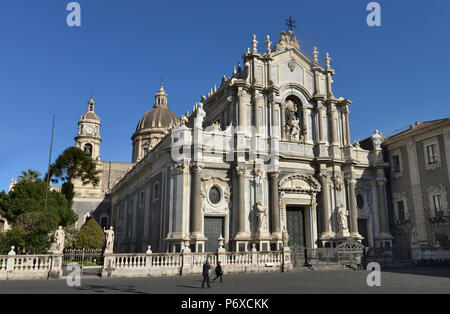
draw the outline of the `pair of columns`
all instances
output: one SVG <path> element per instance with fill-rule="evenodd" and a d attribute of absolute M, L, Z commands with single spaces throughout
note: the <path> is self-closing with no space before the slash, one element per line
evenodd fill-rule
<path fill-rule="evenodd" d="M 238 181 L 237 189 L 238 209 L 237 207 L 238 216 L 237 233 L 236 237 L 239 238 L 239 237 L 247 234 L 245 228 L 246 214 L 245 191 L 245 175 L 246 171 L 244 166 L 236 166 L 237 183 Z M 270 185 L 271 200 L 270 204 L 272 224 L 272 235 L 281 235 L 280 222 L 279 197 L 278 184 L 278 172 L 273 172 L 269 173 L 270 179 L 269 183 Z"/>
<path fill-rule="evenodd" d="M 204 167 L 200 164 L 195 164 L 192 168 L 192 194 L 193 198 L 192 202 L 191 225 L 191 234 L 197 237 L 201 237 L 203 234 L 201 226 L 202 226 L 201 197 L 200 199 L 201 191 L 201 169 Z M 238 216 L 237 231 L 237 237 L 246 234 L 245 228 L 246 214 L 245 191 L 245 176 L 246 170 L 244 166 L 237 166 L 235 170 L 237 180 L 236 199 L 238 200 L 237 209 Z M 278 197 L 278 172 L 270 173 L 271 206 L 270 207 L 272 211 L 272 232 L 275 234 L 280 234 L 280 217 Z"/>
<path fill-rule="evenodd" d="M 322 194 L 321 208 L 322 214 L 322 230 L 321 239 L 324 240 L 331 238 L 333 234 L 330 227 L 331 208 L 331 201 L 330 188 L 332 184 L 331 176 L 323 171 L 319 176 L 321 182 Z M 350 233 L 352 237 L 360 238 L 358 230 L 358 221 L 357 223 L 358 216 L 357 209 L 355 187 L 356 189 L 356 180 L 350 176 L 347 180 L 349 196 L 349 214 L 350 222 L 349 227 Z"/>

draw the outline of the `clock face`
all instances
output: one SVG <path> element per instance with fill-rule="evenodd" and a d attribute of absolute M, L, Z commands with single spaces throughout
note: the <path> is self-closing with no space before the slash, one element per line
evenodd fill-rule
<path fill-rule="evenodd" d="M 88 134 L 92 134 L 94 130 L 91 126 L 88 126 L 86 129 L 86 133 Z"/>

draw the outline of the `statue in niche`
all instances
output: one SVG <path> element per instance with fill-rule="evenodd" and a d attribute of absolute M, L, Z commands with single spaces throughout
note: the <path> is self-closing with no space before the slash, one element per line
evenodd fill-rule
<path fill-rule="evenodd" d="M 285 112 L 286 116 L 285 135 L 286 139 L 293 142 L 299 142 L 300 140 L 300 135 L 301 131 L 300 126 L 300 120 L 298 116 L 298 106 L 291 100 L 287 100 L 286 104 L 285 105 L 286 110 Z"/>

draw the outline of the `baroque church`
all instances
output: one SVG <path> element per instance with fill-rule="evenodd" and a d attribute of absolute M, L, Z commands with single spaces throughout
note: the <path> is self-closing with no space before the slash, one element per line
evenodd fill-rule
<path fill-rule="evenodd" d="M 380 133 L 374 132 L 372 150 L 363 149 L 358 142 L 351 143 L 349 121 L 351 100 L 333 95 L 333 78 L 335 74 L 328 52 L 322 65 L 315 47 L 311 58 L 304 53 L 292 31 L 281 32 L 279 42 L 273 47 L 268 35 L 262 50 L 254 34 L 251 44 L 230 77 L 222 76 L 220 87 L 216 86 L 184 115 L 179 117 L 169 109 L 168 96 L 162 83 L 156 94 L 153 108 L 142 116 L 132 137 L 132 161 L 128 163 L 103 161 L 100 157 L 100 119 L 94 112 L 94 99 L 89 100 L 87 112 L 79 120 L 76 145 L 95 160 L 101 173 L 101 184 L 96 187 L 76 182 L 73 208 L 79 216 L 78 228 L 90 214 L 104 226 L 113 226 L 115 233 L 114 252 L 145 252 L 150 245 L 153 252 L 179 252 L 186 249 L 195 252 L 212 252 L 221 247 L 228 251 L 277 250 L 282 246 L 283 235 L 289 234 L 289 245 L 309 248 L 334 247 L 350 237 L 370 247 L 390 247 L 392 243 L 387 210 L 385 169 L 390 165 L 383 161 Z"/>

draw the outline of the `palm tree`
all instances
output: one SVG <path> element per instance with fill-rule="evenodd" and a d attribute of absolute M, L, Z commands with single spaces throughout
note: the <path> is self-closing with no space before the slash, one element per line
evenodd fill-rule
<path fill-rule="evenodd" d="M 24 171 L 20 172 L 23 173 L 18 177 L 18 181 L 34 181 L 40 177 L 41 175 L 38 171 L 30 169 L 26 170 L 28 171 Z"/>

